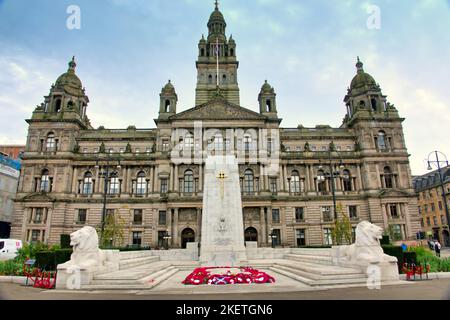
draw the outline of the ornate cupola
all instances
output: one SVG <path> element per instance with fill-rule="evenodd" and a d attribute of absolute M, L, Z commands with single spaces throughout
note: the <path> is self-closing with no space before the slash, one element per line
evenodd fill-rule
<path fill-rule="evenodd" d="M 176 107 L 178 99 L 175 89 L 170 79 L 167 84 L 163 87 L 160 96 L 160 102 L 159 119 L 166 119 L 171 116 L 176 114 Z"/>
<path fill-rule="evenodd" d="M 269 117 L 272 117 L 277 118 L 276 95 L 274 88 L 269 84 L 266 80 L 262 87 L 260 92 L 258 96 L 258 99 L 260 107 L 260 113 Z"/>
<path fill-rule="evenodd" d="M 207 23 L 208 33 L 207 39 L 203 34 L 198 44 L 198 48 L 199 52 L 196 66 L 198 74 L 197 78 L 196 95 L 196 106 L 206 103 L 215 98 L 218 91 L 218 85 L 222 95 L 228 102 L 239 105 L 240 101 L 240 94 L 239 90 L 237 72 L 239 65 L 236 56 L 236 43 L 231 35 L 228 40 L 226 34 L 226 23 L 223 15 L 219 9 L 219 5 L 216 0 L 214 9 Z"/>
<path fill-rule="evenodd" d="M 395 108 L 387 102 L 386 97 L 382 93 L 380 86 L 371 75 L 365 72 L 363 63 L 358 56 L 356 65 L 357 73 L 352 80 L 350 86 L 347 91 L 347 94 L 344 99 L 347 109 L 346 121 L 352 119 L 355 115 L 360 114 L 366 116 L 386 116 L 392 113 L 396 113 Z"/>
<path fill-rule="evenodd" d="M 44 97 L 45 98 L 44 103 L 37 107 L 33 114 L 33 118 L 40 118 L 44 117 L 47 119 L 77 119 L 89 126 L 89 120 L 86 115 L 86 111 L 89 100 L 81 81 L 75 71 L 77 65 L 75 61 L 75 57 L 73 57 L 71 61 L 68 63 L 69 67 L 67 71 L 57 78 L 56 82 L 51 87 L 49 95 Z"/>

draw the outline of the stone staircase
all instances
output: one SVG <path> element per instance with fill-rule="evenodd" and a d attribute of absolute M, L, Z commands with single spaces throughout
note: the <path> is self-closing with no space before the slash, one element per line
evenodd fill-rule
<path fill-rule="evenodd" d="M 284 259 L 280 259 L 269 261 L 260 260 L 258 261 L 252 261 L 252 265 L 258 268 L 265 268 L 270 271 L 280 274 L 312 287 L 327 286 L 354 285 L 364 285 L 367 280 L 366 274 L 362 270 L 358 269 L 338 266 L 333 265 L 330 250 L 315 249 L 310 249 L 285 255 Z"/>
<path fill-rule="evenodd" d="M 119 270 L 99 274 L 95 274 L 93 279 L 89 285 L 83 285 L 80 290 L 148 290 L 155 287 L 181 270 L 193 270 L 199 263 L 195 261 L 176 262 L 166 261 L 160 261 L 160 256 L 153 256 L 149 250 L 148 252 L 125 252 L 120 254 Z"/>

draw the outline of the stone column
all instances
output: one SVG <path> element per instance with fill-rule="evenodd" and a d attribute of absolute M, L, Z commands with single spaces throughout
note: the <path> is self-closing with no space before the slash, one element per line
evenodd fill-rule
<path fill-rule="evenodd" d="M 381 188 L 380 182 L 381 184 L 380 178 L 380 174 L 378 165 L 375 165 L 376 171 L 377 176 L 376 185 L 375 187 L 377 188 Z"/>
<path fill-rule="evenodd" d="M 201 208 L 197 208 L 197 229 L 198 231 L 197 242 L 201 243 L 202 229 L 202 210 Z"/>
<path fill-rule="evenodd" d="M 311 187 L 311 181 L 310 183 L 311 178 L 310 171 L 310 166 L 308 165 L 306 165 L 306 169 L 305 171 L 306 175 L 305 190 L 306 193 L 310 191 Z"/>
<path fill-rule="evenodd" d="M 257 245 L 261 244 L 263 245 L 267 243 L 268 233 L 267 229 L 266 228 L 266 223 L 264 215 L 264 207 L 260 207 L 260 219 L 261 231 L 260 229 L 261 234 L 260 239 L 260 243 Z"/>
<path fill-rule="evenodd" d="M 203 192 L 203 163 L 199 164 L 199 188 L 198 192 Z"/>
<path fill-rule="evenodd" d="M 76 167 L 74 167 L 73 172 L 72 187 L 71 192 L 76 194 L 77 192 L 76 187 L 77 189 L 78 173 L 78 168 Z"/>
<path fill-rule="evenodd" d="M 315 184 L 314 175 L 313 165 L 309 165 L 310 177 L 310 191 L 312 192 L 316 192 L 316 188 Z"/>
<path fill-rule="evenodd" d="M 149 193 L 153 193 L 154 191 L 154 168 L 153 165 L 150 169 L 150 176 Z"/>
<path fill-rule="evenodd" d="M 357 167 L 357 177 L 356 182 L 357 186 L 355 186 L 355 187 L 358 192 L 362 191 L 363 187 L 362 182 L 363 184 L 362 178 L 360 164 L 357 164 L 356 169 Z"/>
<path fill-rule="evenodd" d="M 283 175 L 284 177 L 283 182 L 284 190 L 287 191 L 289 190 L 289 187 L 287 183 L 287 167 L 285 164 L 283 167 Z"/>
<path fill-rule="evenodd" d="M 178 177 L 179 169 L 177 165 L 174 165 L 174 192 L 179 192 L 179 179 Z"/>
<path fill-rule="evenodd" d="M 173 224 L 172 239 L 172 245 L 178 248 L 179 247 L 181 247 L 181 243 L 179 243 L 178 232 L 178 227 L 179 209 L 175 207 Z"/>
<path fill-rule="evenodd" d="M 169 192 L 172 191 L 174 191 L 174 165 L 170 165 L 170 169 L 169 184 Z"/>
<path fill-rule="evenodd" d="M 402 180 L 401 167 L 399 163 L 397 163 L 397 175 L 398 177 L 397 182 L 394 176 L 396 175 L 393 175 L 392 177 L 393 183 L 394 188 L 401 188 L 405 185 L 404 184 Z"/>

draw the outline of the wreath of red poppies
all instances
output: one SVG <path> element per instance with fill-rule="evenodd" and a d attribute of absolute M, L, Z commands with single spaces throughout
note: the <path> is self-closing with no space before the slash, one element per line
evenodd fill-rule
<path fill-rule="evenodd" d="M 242 267 L 238 268 L 232 267 L 203 267 L 199 268 L 196 268 L 182 283 L 186 285 L 217 285 L 240 284 L 250 284 L 254 283 L 257 284 L 274 283 L 276 279 L 266 273 L 250 267 Z M 212 272 L 217 269 L 229 269 L 224 273 L 220 274 Z M 231 269 L 239 269 L 240 272 L 232 274 Z"/>

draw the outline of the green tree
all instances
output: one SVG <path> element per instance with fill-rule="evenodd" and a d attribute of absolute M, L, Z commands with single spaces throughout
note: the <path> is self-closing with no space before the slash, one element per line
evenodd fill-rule
<path fill-rule="evenodd" d="M 101 226 L 97 229 L 100 239 L 100 247 L 118 247 L 123 246 L 124 242 L 124 231 L 126 224 L 125 218 L 122 218 L 120 214 L 107 214 L 105 218 L 105 222 L 103 234 L 101 232 Z"/>
<path fill-rule="evenodd" d="M 338 203 L 336 207 L 336 211 L 338 217 L 335 222 L 334 228 L 332 231 L 333 244 L 337 245 L 352 244 L 352 226 L 349 218 L 344 212 L 342 204 Z"/>

